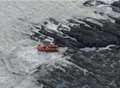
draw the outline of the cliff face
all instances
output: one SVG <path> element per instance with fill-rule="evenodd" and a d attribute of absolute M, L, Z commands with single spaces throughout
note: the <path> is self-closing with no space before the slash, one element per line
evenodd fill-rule
<path fill-rule="evenodd" d="M 2 20 L 5 19 L 1 25 L 0 34 L 1 38 L 0 39 L 1 43 L 0 54 L 1 57 L 0 62 L 0 84 L 1 88 L 61 88 L 119 88 L 120 86 L 120 42 L 120 1 L 114 0 L 116 1 L 110 0 L 105 1 L 103 0 L 87 0 L 79 2 L 74 0 L 75 1 L 68 1 L 70 2 L 64 1 L 59 2 L 55 1 L 49 2 L 45 1 L 41 1 L 38 3 L 33 2 L 25 3 L 20 2 L 16 5 L 11 2 L 8 3 L 6 2 L 0 7 L 9 6 L 1 9 L 1 12 Z M 36 50 L 36 46 L 45 42 L 47 40 L 54 43 L 59 46 L 59 52 L 51 53 L 39 52 Z M 32 35 L 35 35 L 37 37 L 37 41 L 31 38 Z M 22 15 L 16 13 L 16 12 L 21 13 L 22 10 Z M 49 10 L 44 12 L 45 9 Z M 5 14 L 9 12 L 11 14 Z M 46 35 L 48 37 L 42 37 Z M 4 25 L 7 23 L 8 26 Z"/>

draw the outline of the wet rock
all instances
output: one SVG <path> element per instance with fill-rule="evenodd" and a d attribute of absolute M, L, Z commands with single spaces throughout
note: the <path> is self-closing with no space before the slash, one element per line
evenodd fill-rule
<path fill-rule="evenodd" d="M 86 6 L 98 6 L 103 4 L 103 5 L 107 4 L 105 2 L 98 0 L 88 0 L 84 2 L 83 5 Z"/>
<path fill-rule="evenodd" d="M 93 18 L 88 17 L 90 18 L 80 19 L 69 19 L 68 21 L 68 25 L 72 23 L 74 25 L 68 26 L 70 29 L 69 31 L 63 28 L 60 28 L 64 30 L 62 30 L 56 29 L 55 31 L 51 30 L 44 25 L 39 30 L 39 32 L 47 36 L 49 36 L 53 38 L 54 39 L 54 43 L 55 43 L 60 46 L 65 47 L 75 48 L 92 47 L 101 47 L 106 46 L 110 44 L 120 44 L 119 37 L 120 36 L 119 31 L 120 27 L 119 24 L 113 23 L 112 22 Z M 77 21 L 77 26 L 76 24 Z M 51 23 L 51 20 L 50 21 Z M 82 22 L 84 23 L 81 23 Z"/>
<path fill-rule="evenodd" d="M 34 74 L 34 76 L 37 80 L 39 83 L 43 83 L 45 87 L 43 88 L 87 88 L 118 88 L 120 87 L 119 82 L 120 75 L 119 74 L 120 69 L 119 64 L 120 59 L 119 57 L 120 53 L 120 49 L 114 49 L 110 50 L 106 50 L 98 52 L 94 51 L 95 52 L 87 52 L 77 51 L 77 53 L 72 53 L 72 55 L 70 59 L 68 60 L 73 64 L 69 64 L 66 66 L 62 66 L 62 64 L 58 64 L 63 70 L 60 69 L 53 66 L 49 67 L 45 67 L 44 69 L 46 69 L 47 73 L 47 74 L 40 76 L 42 74 L 42 70 L 40 70 Z M 52 70 L 49 69 L 52 68 Z"/>
<path fill-rule="evenodd" d="M 111 5 L 116 7 L 120 8 L 120 1 L 116 1 L 111 4 Z"/>
<path fill-rule="evenodd" d="M 42 30 L 40 27 L 39 32 L 40 32 L 45 35 L 54 38 L 54 43 L 62 47 L 67 47 L 68 49 L 64 54 L 64 56 L 68 56 L 70 58 L 66 58 L 67 64 L 59 63 L 55 62 L 57 63 L 53 66 L 54 65 L 45 65 L 41 68 L 37 69 L 37 70 L 33 75 L 33 76 L 39 84 L 43 84 L 44 88 L 119 88 L 120 86 L 119 82 L 120 74 L 119 76 L 120 70 L 120 45 L 119 47 L 120 41 L 120 33 L 119 28 L 120 30 L 120 25 L 107 20 L 95 19 L 96 18 L 75 19 L 70 18 L 65 25 L 71 29 L 69 31 L 59 26 L 55 31 L 51 30 L 44 25 L 43 24 Z M 90 51 L 91 50 L 85 51 L 80 49 L 86 48 L 87 47 L 91 48 L 95 46 L 95 49 Z M 58 30 L 59 28 L 64 29 L 62 30 Z"/>

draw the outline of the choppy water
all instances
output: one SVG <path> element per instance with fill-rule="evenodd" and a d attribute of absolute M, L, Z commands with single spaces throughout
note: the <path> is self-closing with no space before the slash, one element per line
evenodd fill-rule
<path fill-rule="evenodd" d="M 52 17 L 56 19 L 57 20 L 61 20 L 70 19 L 72 15 L 72 17 L 93 17 L 99 19 L 105 19 L 108 17 L 106 16 L 101 16 L 98 14 L 93 13 L 97 9 L 94 7 L 86 7 L 82 6 L 82 2 L 84 2 L 84 0 L 79 0 L 81 1 L 76 0 L 64 1 L 48 0 L 42 1 L 44 0 L 41 0 L 37 1 L 0 1 L 0 88 L 71 88 L 80 88 L 81 85 L 82 87 L 82 81 L 83 83 L 83 87 L 81 88 L 87 88 L 90 84 L 92 88 L 107 88 L 108 84 L 114 84 L 114 88 L 118 88 L 119 84 L 115 83 L 120 81 L 118 79 L 114 80 L 110 79 L 110 81 L 106 79 L 103 77 L 103 82 L 101 82 L 99 75 L 102 76 L 105 74 L 109 74 L 109 69 L 108 69 L 107 73 L 104 72 L 104 67 L 110 67 L 109 63 L 106 66 L 105 63 L 109 62 L 109 60 L 105 61 L 102 59 L 102 64 L 97 61 L 98 60 L 95 61 L 96 56 L 98 55 L 100 61 L 103 56 L 107 58 L 107 55 L 111 55 L 114 54 L 117 58 L 117 60 L 112 62 L 111 63 L 116 66 L 116 63 L 119 63 L 119 57 L 118 59 L 119 53 L 116 54 L 115 51 L 111 51 L 104 54 L 94 51 L 94 49 L 90 48 L 88 50 L 92 49 L 92 53 L 84 53 L 80 51 L 79 53 L 79 51 L 74 55 L 71 56 L 74 58 L 70 59 L 71 55 L 66 57 L 62 56 L 64 55 L 66 51 L 66 47 L 61 49 L 61 52 L 53 53 L 54 54 L 42 53 L 38 53 L 36 50 L 36 45 L 40 43 L 41 42 L 37 42 L 30 40 L 30 38 L 24 34 L 22 33 L 29 33 L 31 28 L 34 28 L 32 24 L 38 25 L 42 23 L 46 18 Z M 97 76 L 98 81 L 95 81 L 94 77 L 92 76 Z M 101 74 L 103 70 L 103 75 L 99 74 L 99 71 Z M 79 56 L 80 60 L 75 56 Z M 119 69 L 115 69 L 115 71 L 119 71 Z M 87 74 L 87 71 L 90 75 L 86 76 Z M 110 56 L 111 60 L 114 57 Z M 86 64 L 87 64 L 91 65 L 87 67 Z M 114 65 L 113 68 L 111 66 L 110 70 L 114 68 Z M 94 68 L 94 63 L 96 66 L 96 68 Z M 88 81 L 92 79 L 92 82 Z M 93 86 L 96 84 L 97 87 Z M 109 12 L 109 10 L 107 14 L 111 13 Z M 89 59 L 90 55 L 92 57 Z M 102 66 L 100 68 L 100 65 L 104 65 Z M 71 85 L 72 83 L 76 85 Z M 45 85 L 47 87 L 42 87 Z M 81 62 L 82 63 L 78 63 L 76 62 Z M 95 69 L 98 67 L 98 70 Z M 85 77 L 82 78 L 82 76 L 85 76 Z M 106 82 L 106 84 L 102 83 Z M 85 49 L 84 47 L 83 52 Z M 35 72 L 35 74 L 32 73 Z M 98 51 L 100 50 L 99 48 Z M 38 68 L 37 70 L 35 69 Z M 112 71 L 110 74 L 111 75 Z M 120 72 L 115 72 L 118 73 Z M 103 84 L 98 84 L 101 83 Z"/>

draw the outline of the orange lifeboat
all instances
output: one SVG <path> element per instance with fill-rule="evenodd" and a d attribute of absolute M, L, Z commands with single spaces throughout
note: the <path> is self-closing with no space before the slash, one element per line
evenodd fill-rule
<path fill-rule="evenodd" d="M 57 52 L 58 50 L 58 46 L 53 44 L 48 44 L 46 45 L 39 45 L 37 46 L 37 50 L 40 52 Z"/>

